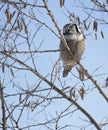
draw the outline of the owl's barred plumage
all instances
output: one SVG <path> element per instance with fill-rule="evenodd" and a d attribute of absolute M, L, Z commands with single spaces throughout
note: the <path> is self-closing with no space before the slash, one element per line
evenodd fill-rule
<path fill-rule="evenodd" d="M 64 66 L 63 77 L 66 77 L 71 70 L 77 63 L 79 60 L 80 62 L 81 57 L 84 52 L 85 46 L 85 39 L 83 34 L 81 30 L 78 26 L 78 25 L 71 23 L 67 24 L 63 27 L 63 34 L 67 43 L 68 47 L 69 47 L 72 54 L 72 56 L 67 49 L 67 48 L 63 42 L 61 40 L 60 43 L 60 58 L 62 59 Z"/>

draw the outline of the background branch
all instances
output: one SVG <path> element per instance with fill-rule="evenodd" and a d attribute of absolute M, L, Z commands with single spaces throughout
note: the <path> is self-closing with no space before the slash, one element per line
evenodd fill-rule
<path fill-rule="evenodd" d="M 5 101 L 4 97 L 3 90 L 4 89 L 1 82 L 1 78 L 0 80 L 0 95 L 1 101 L 2 115 L 2 122 L 3 130 L 7 130 L 6 123 L 6 116 L 5 105 Z"/>

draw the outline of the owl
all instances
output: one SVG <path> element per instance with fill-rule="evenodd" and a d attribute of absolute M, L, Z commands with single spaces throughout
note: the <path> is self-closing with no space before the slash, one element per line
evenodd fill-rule
<path fill-rule="evenodd" d="M 61 39 L 60 44 L 60 58 L 63 62 L 64 69 L 63 72 L 63 77 L 66 77 L 71 70 L 77 63 L 78 62 L 79 62 L 84 52 L 85 48 L 85 38 L 81 30 L 77 24 L 73 23 L 68 23 L 70 24 L 66 24 L 63 28 L 63 34 L 68 46 L 69 47 L 72 54 L 72 56 L 69 52 L 66 46 L 62 41 Z"/>

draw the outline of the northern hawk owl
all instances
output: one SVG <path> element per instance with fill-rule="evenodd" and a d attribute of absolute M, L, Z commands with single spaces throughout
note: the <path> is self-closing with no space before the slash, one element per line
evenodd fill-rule
<path fill-rule="evenodd" d="M 77 63 L 79 60 L 80 62 L 81 57 L 84 52 L 85 46 L 85 38 L 81 30 L 77 24 L 73 23 L 68 23 L 70 24 L 66 24 L 63 28 L 63 34 L 68 46 L 69 47 L 72 54 L 72 56 L 69 52 L 66 46 L 62 41 L 61 39 L 60 44 L 60 58 L 62 59 L 64 66 L 63 77 L 66 77 L 71 70 L 73 66 L 74 67 Z"/>

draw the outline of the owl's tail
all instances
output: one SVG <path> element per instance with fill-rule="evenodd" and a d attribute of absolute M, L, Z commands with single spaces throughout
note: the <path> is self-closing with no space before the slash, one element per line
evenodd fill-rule
<path fill-rule="evenodd" d="M 73 66 L 67 65 L 69 66 L 65 66 L 64 69 L 63 73 L 63 77 L 66 77 L 71 70 Z"/>
<path fill-rule="evenodd" d="M 63 77 L 66 77 L 71 70 L 77 63 L 75 61 L 71 61 L 73 62 L 66 64 L 68 63 L 64 63 L 64 66 Z"/>

